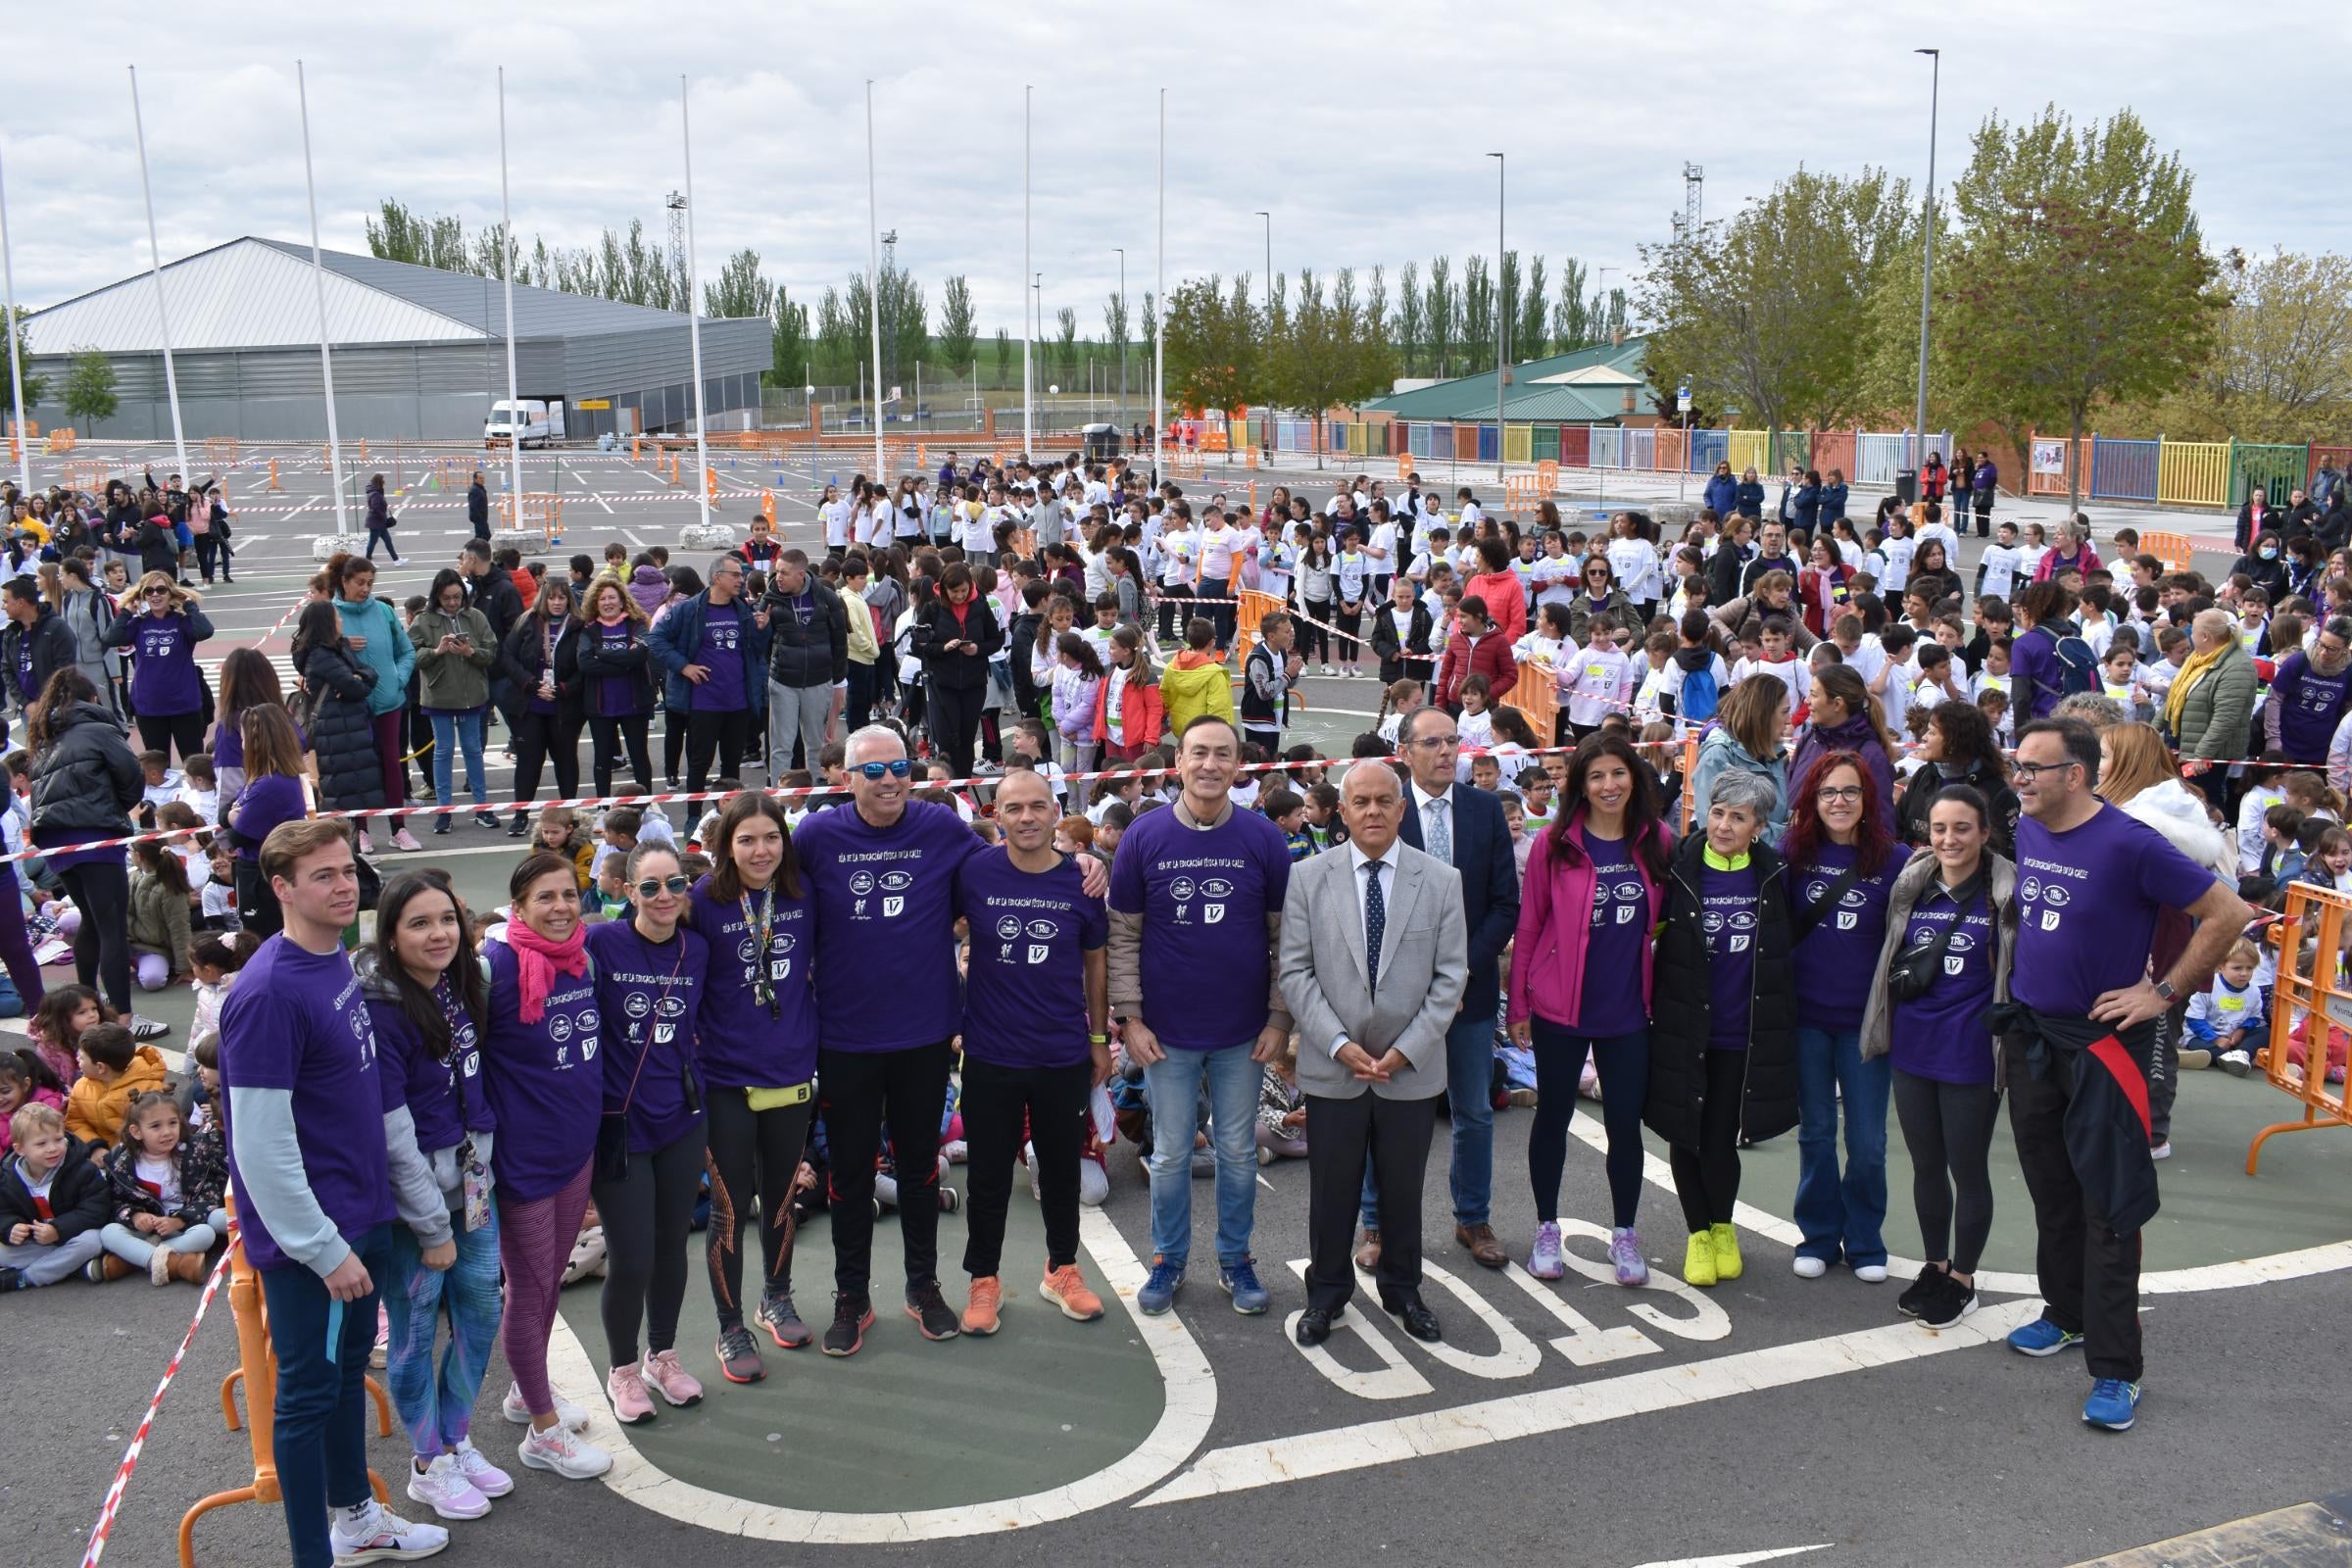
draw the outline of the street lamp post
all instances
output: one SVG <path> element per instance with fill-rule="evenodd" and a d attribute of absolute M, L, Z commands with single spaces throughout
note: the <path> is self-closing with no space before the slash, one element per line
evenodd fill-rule
<path fill-rule="evenodd" d="M 1911 466 L 1916 475 L 1924 461 L 1927 414 L 1932 270 L 1936 209 L 1935 160 L 1939 90 L 1940 50 L 1929 48 L 1913 51 L 1932 58 L 1931 128 L 1924 222 L 1923 271 L 1917 402 Z"/>
<path fill-rule="evenodd" d="M 1119 347 L 1120 390 L 1118 423 L 1123 434 L 1126 427 L 1125 416 L 1126 412 L 1125 401 L 1127 393 L 1127 314 L 1128 303 L 1125 286 L 1124 247 L 1113 247 L 1119 258 L 1119 293 L 1121 331 L 1122 335 Z"/>
<path fill-rule="evenodd" d="M 1505 176 L 1506 159 L 1502 152 L 1488 154 L 1497 162 L 1497 250 L 1492 292 L 1495 317 L 1497 356 L 1496 373 L 1497 484 L 1505 482 L 1504 401 L 1508 370 L 1505 331 L 1505 308 L 1502 290 L 1504 260 Z"/>

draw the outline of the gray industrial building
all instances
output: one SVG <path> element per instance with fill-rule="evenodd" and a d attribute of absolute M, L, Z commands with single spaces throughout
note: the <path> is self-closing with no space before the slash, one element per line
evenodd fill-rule
<path fill-rule="evenodd" d="M 329 250 L 321 256 L 340 434 L 345 438 L 479 441 L 491 402 L 507 397 L 504 287 L 496 280 Z M 185 435 L 323 440 L 326 424 L 318 338 L 318 299 L 307 246 L 248 236 L 165 265 L 163 278 Z M 514 292 L 517 396 L 565 401 L 569 436 L 684 430 L 693 420 L 692 359 L 684 315 L 519 285 Z M 33 414 L 45 429 L 74 424 L 85 437 L 169 440 L 172 428 L 153 278 L 142 273 L 30 315 L 25 321 L 32 370 L 49 378 Z M 770 324 L 763 318 L 704 319 L 701 328 L 706 409 L 712 429 L 738 427 L 760 408 L 760 376 L 770 365 Z M 94 349 L 107 355 L 116 369 L 119 412 L 94 425 L 68 417 L 61 405 L 71 357 Z M 581 410 L 582 401 L 610 401 L 610 410 Z"/>

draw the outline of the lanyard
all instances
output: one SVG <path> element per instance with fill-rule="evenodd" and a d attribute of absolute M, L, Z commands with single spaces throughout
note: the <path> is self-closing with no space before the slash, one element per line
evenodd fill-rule
<path fill-rule="evenodd" d="M 773 916 L 774 891 L 772 883 L 763 892 L 759 913 L 756 919 L 748 891 L 740 896 L 739 903 L 747 928 L 756 932 L 758 960 L 754 967 L 754 1000 L 768 1009 L 772 1020 L 781 1017 L 770 970 L 770 938 Z"/>

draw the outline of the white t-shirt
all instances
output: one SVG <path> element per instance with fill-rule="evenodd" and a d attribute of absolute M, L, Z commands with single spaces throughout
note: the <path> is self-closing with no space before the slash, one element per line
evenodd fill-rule
<path fill-rule="evenodd" d="M 141 1154 L 134 1157 L 134 1171 L 136 1179 L 141 1185 L 154 1190 L 166 1214 L 175 1213 L 181 1205 L 181 1188 L 176 1160 L 167 1157 L 153 1157 Z"/>
<path fill-rule="evenodd" d="M 1573 558 L 1564 555 L 1559 557 L 1542 557 L 1534 564 L 1533 575 L 1537 590 L 1536 603 L 1538 607 L 1553 604 L 1566 605 L 1572 602 L 1581 584 L 1580 564 Z"/>
<path fill-rule="evenodd" d="M 1212 527 L 1203 527 L 1199 530 L 1200 545 L 1200 580 L 1203 585 L 1222 591 L 1232 577 L 1234 553 L 1240 541 L 1239 531 L 1220 523 Z"/>
<path fill-rule="evenodd" d="M 2001 545 L 1996 542 L 1986 545 L 1982 557 L 1983 576 L 1980 593 L 2005 600 L 2011 597 L 2020 578 L 2022 551 L 2017 547 Z"/>
<path fill-rule="evenodd" d="M 1158 539 L 1158 551 L 1161 563 L 1161 580 L 1164 586 L 1174 587 L 1187 585 L 1192 581 L 1200 548 L 1199 540 L 1190 528 L 1163 532 Z"/>
<path fill-rule="evenodd" d="M 1397 567 L 1396 556 L 1397 528 L 1394 521 L 1377 523 L 1372 529 L 1370 539 L 1365 548 L 1373 563 L 1373 570 L 1376 575 L 1385 576 L 1393 574 Z"/>
<path fill-rule="evenodd" d="M 1654 602 L 1661 594 L 1657 551 L 1645 539 L 1611 539 L 1606 546 L 1606 555 L 1617 581 L 1629 600 L 1638 605 Z"/>
<path fill-rule="evenodd" d="M 1761 659 L 1742 659 L 1733 668 L 1733 682 L 1742 681 L 1753 675 L 1763 675 L 1779 679 L 1790 692 L 1792 705 L 1803 705 L 1809 698 L 1810 676 L 1804 660 L 1799 656 L 1776 662 Z"/>
<path fill-rule="evenodd" d="M 974 556 L 994 551 L 994 526 L 1004 516 L 1004 509 L 993 506 L 971 507 L 967 504 L 960 530 L 959 542 L 967 555 Z"/>
<path fill-rule="evenodd" d="M 851 521 L 854 505 L 846 498 L 838 498 L 821 506 L 820 513 L 824 526 L 825 543 L 829 546 L 847 546 L 851 541 Z"/>
<path fill-rule="evenodd" d="M 1574 660 L 1555 662 L 1557 689 L 1565 700 L 1571 723 L 1589 725 L 1597 724 L 1629 697 L 1635 679 L 1631 661 L 1621 648 L 1597 645 L 1584 650 Z"/>
<path fill-rule="evenodd" d="M 1336 589 L 1342 604 L 1359 602 L 1365 597 L 1370 571 L 1369 559 L 1356 551 L 1340 554 L 1335 563 Z"/>

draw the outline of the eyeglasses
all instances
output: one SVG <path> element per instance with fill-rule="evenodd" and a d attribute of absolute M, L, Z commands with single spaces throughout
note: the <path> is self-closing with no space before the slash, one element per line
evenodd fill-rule
<path fill-rule="evenodd" d="M 1817 790 L 1817 801 L 1827 803 L 1859 804 L 1864 798 L 1864 790 L 1858 786 L 1827 787 Z"/>
<path fill-rule="evenodd" d="M 887 776 L 904 779 L 910 773 L 911 763 L 909 760 L 902 758 L 885 761 L 872 761 L 857 765 L 857 770 L 870 781 L 878 781 Z"/>
<path fill-rule="evenodd" d="M 1454 748 L 1459 746 L 1459 733 L 1425 736 L 1413 740 L 1410 744 L 1423 749 L 1434 750 Z"/>
<path fill-rule="evenodd" d="M 2077 761 L 2070 760 L 2061 761 L 2036 763 L 2020 760 L 2012 764 L 2012 775 L 2031 781 L 2035 779 L 2042 773 L 2082 765 Z"/>
<path fill-rule="evenodd" d="M 674 875 L 665 879 L 647 879 L 637 882 L 633 887 L 640 900 L 650 900 L 665 890 L 673 896 L 684 896 L 692 889 L 692 881 L 684 875 Z"/>

